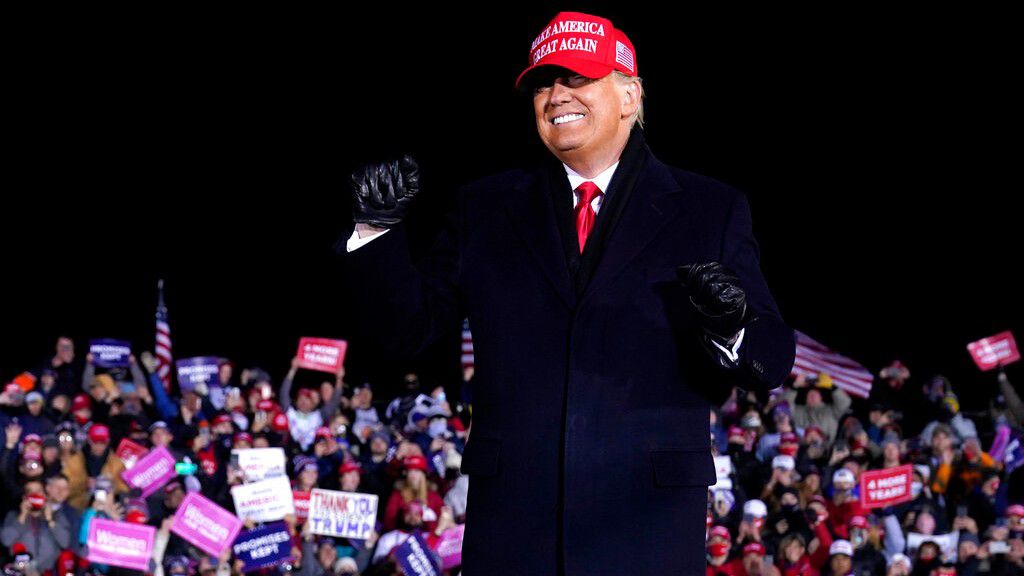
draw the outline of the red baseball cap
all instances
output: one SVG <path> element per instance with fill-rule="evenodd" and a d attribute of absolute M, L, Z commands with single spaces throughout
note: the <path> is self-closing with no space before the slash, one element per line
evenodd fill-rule
<path fill-rule="evenodd" d="M 731 535 L 727 527 L 721 525 L 717 525 L 712 527 L 708 535 L 708 541 L 712 538 L 717 536 L 725 539 L 726 540 L 731 540 Z"/>
<path fill-rule="evenodd" d="M 351 471 L 358 471 L 361 475 L 361 467 L 359 463 L 355 461 L 349 460 L 342 463 L 339 468 L 338 472 L 339 476 Z"/>
<path fill-rule="evenodd" d="M 95 423 L 88 429 L 88 439 L 94 442 L 105 442 L 110 440 L 110 431 L 108 426 L 99 423 Z"/>
<path fill-rule="evenodd" d="M 289 424 L 287 416 L 281 412 L 276 412 L 271 421 L 271 428 L 276 432 L 283 433 L 289 431 Z"/>
<path fill-rule="evenodd" d="M 22 445 L 33 443 L 42 444 L 42 439 L 40 435 L 33 433 L 25 435 L 21 441 Z"/>
<path fill-rule="evenodd" d="M 750 542 L 744 546 L 742 551 L 744 555 L 751 554 L 755 554 L 762 557 L 766 555 L 766 549 L 764 545 L 759 542 Z"/>
<path fill-rule="evenodd" d="M 124 520 L 129 523 L 140 524 L 145 524 L 147 521 L 147 517 L 145 512 L 141 510 L 136 509 L 127 512 L 124 517 Z"/>
<path fill-rule="evenodd" d="M 403 467 L 406 469 L 419 469 L 425 472 L 428 471 L 428 467 L 427 460 L 423 456 L 417 455 L 406 456 L 403 462 Z"/>
<path fill-rule="evenodd" d="M 532 42 L 529 57 L 529 66 L 518 77 L 515 84 L 517 90 L 526 75 L 541 66 L 561 66 L 590 78 L 602 78 L 616 69 L 631 76 L 637 76 L 636 56 L 633 44 L 621 30 L 616 29 L 608 19 L 579 12 L 559 12 Z"/>
<path fill-rule="evenodd" d="M 74 397 L 72 404 L 72 412 L 78 411 L 78 410 L 91 408 L 91 399 L 88 395 L 84 394 L 79 394 Z"/>

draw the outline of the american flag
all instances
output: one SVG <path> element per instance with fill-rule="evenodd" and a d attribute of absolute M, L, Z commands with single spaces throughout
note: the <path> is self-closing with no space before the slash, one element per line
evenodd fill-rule
<path fill-rule="evenodd" d="M 469 326 L 468 318 L 463 320 L 462 331 L 462 351 L 461 360 L 463 369 L 474 366 L 474 357 L 472 335 Z"/>
<path fill-rule="evenodd" d="M 849 394 L 864 398 L 869 397 L 873 379 L 873 374 L 857 362 L 839 354 L 796 329 L 797 338 L 795 362 L 791 374 L 794 375 L 815 376 L 820 372 L 825 372 L 830 376 L 835 384 Z"/>
<path fill-rule="evenodd" d="M 616 62 L 622 65 L 632 72 L 635 71 L 635 62 L 633 54 L 629 47 L 620 41 L 616 40 Z"/>
<path fill-rule="evenodd" d="M 163 383 L 165 390 L 170 390 L 171 382 L 171 372 L 173 365 L 172 347 L 169 324 L 167 318 L 167 310 L 165 305 L 163 287 L 164 282 L 161 278 L 158 283 L 159 297 L 156 315 L 156 336 L 155 351 L 157 363 L 157 373 Z"/>

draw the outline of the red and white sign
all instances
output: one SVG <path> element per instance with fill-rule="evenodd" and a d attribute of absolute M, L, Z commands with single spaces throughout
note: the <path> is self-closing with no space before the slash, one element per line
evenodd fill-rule
<path fill-rule="evenodd" d="M 300 341 L 297 354 L 300 367 L 307 369 L 326 372 L 334 374 L 343 365 L 348 341 L 319 338 L 303 337 Z"/>
<path fill-rule="evenodd" d="M 116 451 L 116 455 L 121 459 L 126 469 L 130 469 L 141 459 L 148 453 L 148 449 L 136 443 L 129 439 L 125 438 L 120 442 Z"/>
<path fill-rule="evenodd" d="M 296 519 L 301 523 L 305 521 L 308 517 L 310 502 L 310 492 L 304 492 L 295 490 L 293 493 L 293 503 L 295 510 Z"/>
<path fill-rule="evenodd" d="M 873 470 L 862 472 L 860 481 L 861 503 L 865 508 L 876 508 L 888 506 L 912 500 L 912 490 L 913 466 L 908 464 L 898 467 L 879 470 Z"/>
<path fill-rule="evenodd" d="M 234 501 L 236 516 L 243 520 L 252 520 L 258 522 L 269 522 L 282 519 L 287 515 L 295 513 L 291 486 L 287 476 L 277 476 L 257 482 L 237 485 L 232 488 L 231 493 Z"/>
<path fill-rule="evenodd" d="M 967 347 L 975 362 L 982 371 L 987 371 L 1000 365 L 1004 366 L 1013 362 L 1020 360 L 1020 354 L 1011 331 L 1005 331 L 998 334 L 969 343 Z"/>

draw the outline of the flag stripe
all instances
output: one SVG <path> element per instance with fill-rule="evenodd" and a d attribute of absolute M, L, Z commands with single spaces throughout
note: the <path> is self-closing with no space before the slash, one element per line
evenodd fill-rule
<path fill-rule="evenodd" d="M 874 378 L 873 374 L 857 362 L 834 351 L 798 330 L 797 329 L 796 357 L 791 374 L 796 375 L 812 376 L 822 372 L 829 374 L 836 386 L 848 393 L 860 397 L 869 397 Z"/>

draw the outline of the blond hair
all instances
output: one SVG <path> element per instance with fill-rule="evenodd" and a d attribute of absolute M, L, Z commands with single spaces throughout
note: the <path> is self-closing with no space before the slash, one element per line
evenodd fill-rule
<path fill-rule="evenodd" d="M 627 84 L 632 82 L 636 82 L 640 89 L 640 99 L 638 107 L 632 118 L 632 123 L 639 123 L 640 128 L 643 129 L 644 123 L 643 100 L 646 97 L 642 82 L 642 78 L 638 76 L 631 76 L 618 70 L 614 70 L 613 73 L 617 81 L 621 84 Z"/>

